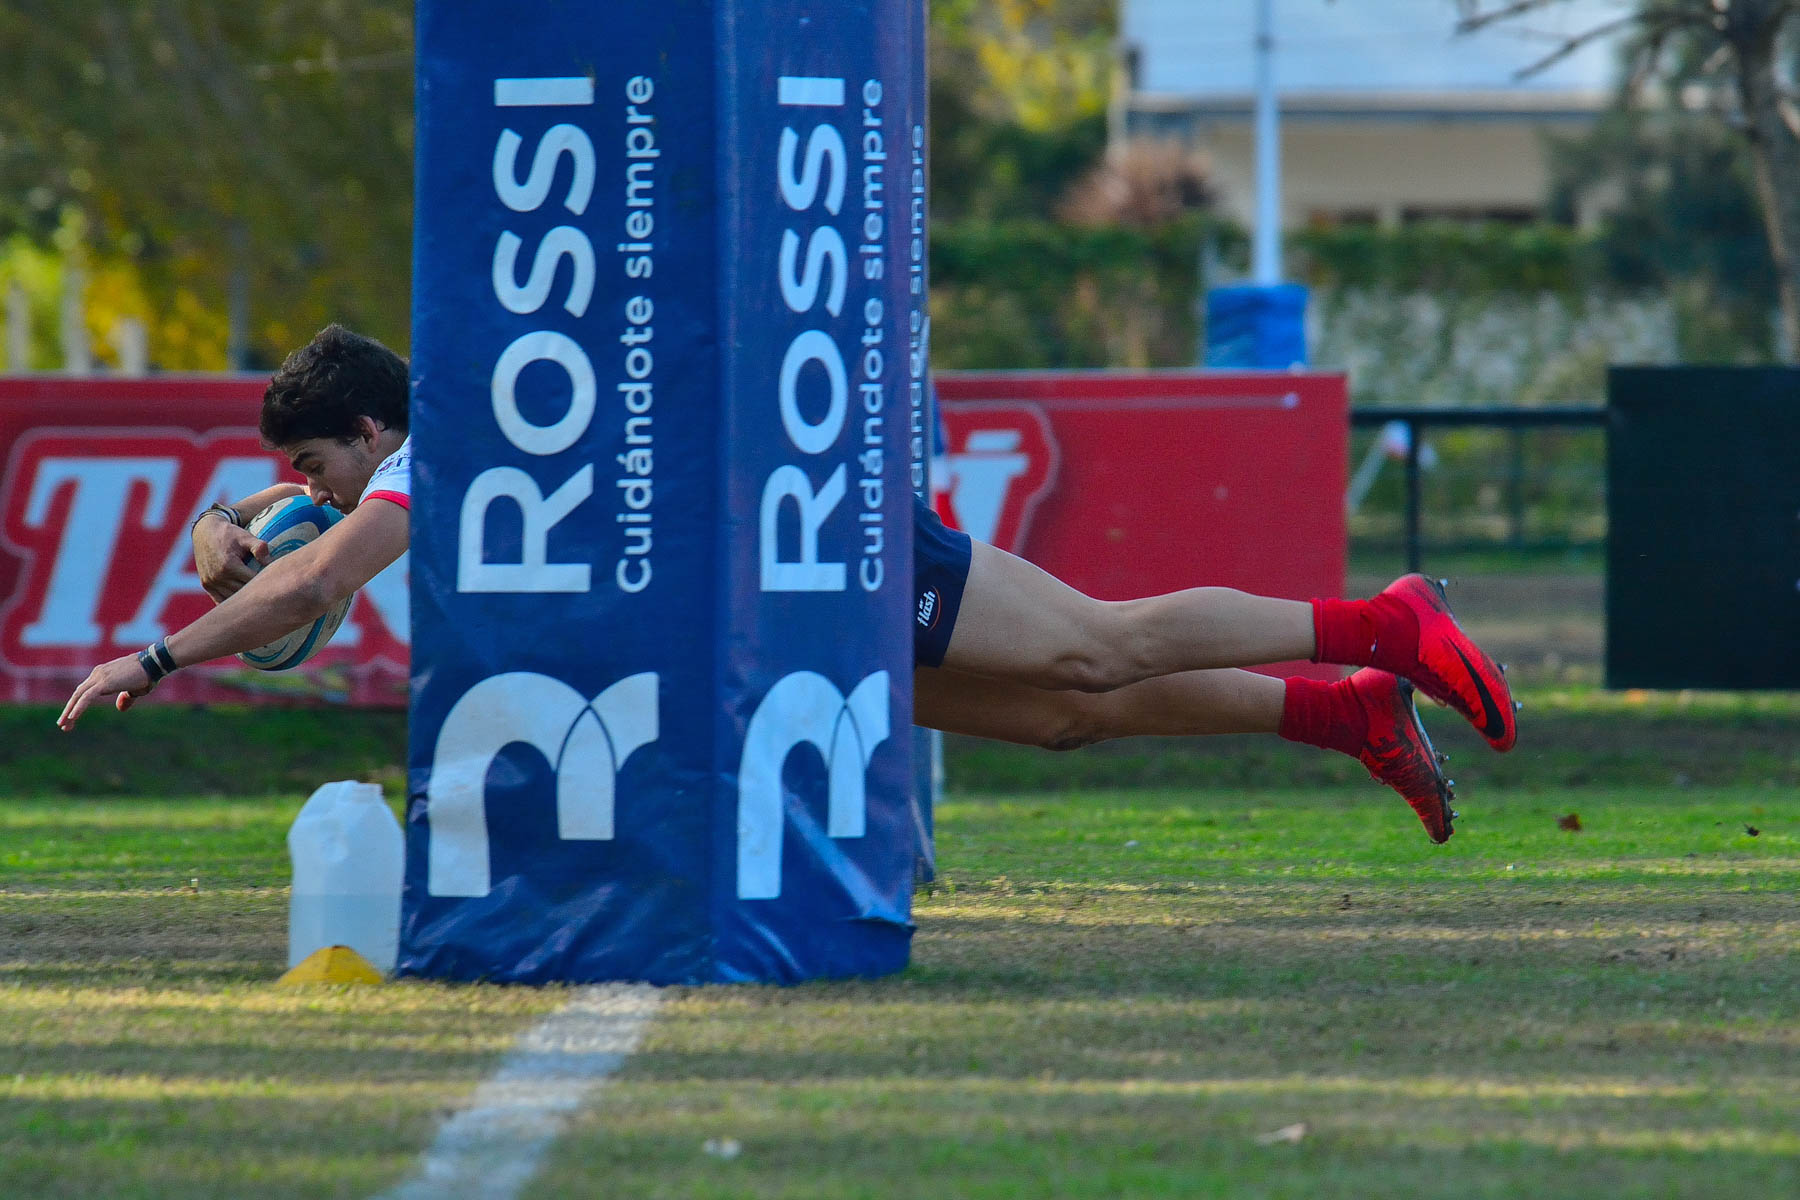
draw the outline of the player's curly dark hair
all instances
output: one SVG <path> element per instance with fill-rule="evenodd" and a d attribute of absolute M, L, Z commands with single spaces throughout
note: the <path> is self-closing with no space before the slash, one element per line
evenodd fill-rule
<path fill-rule="evenodd" d="M 366 415 L 385 427 L 402 431 L 409 429 L 408 403 L 409 385 L 407 362 L 383 344 L 333 323 L 318 333 L 308 344 L 293 352 L 271 378 L 264 394 L 259 425 L 263 441 L 273 448 L 312 438 L 349 439 L 355 435 L 357 418 Z"/>

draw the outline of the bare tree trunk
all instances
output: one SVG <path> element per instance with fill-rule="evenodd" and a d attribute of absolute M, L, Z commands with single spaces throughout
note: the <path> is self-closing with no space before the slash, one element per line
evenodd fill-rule
<path fill-rule="evenodd" d="M 1800 138 L 1784 118 L 1776 66 L 1777 33 L 1794 8 L 1791 0 L 1735 0 L 1728 10 L 1726 34 L 1736 61 L 1737 84 L 1753 161 L 1755 182 L 1778 284 L 1785 359 L 1791 363 L 1800 362 Z"/>

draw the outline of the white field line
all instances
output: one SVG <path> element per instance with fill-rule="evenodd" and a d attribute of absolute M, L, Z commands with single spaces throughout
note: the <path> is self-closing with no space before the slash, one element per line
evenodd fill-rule
<path fill-rule="evenodd" d="M 445 1121 L 414 1174 L 376 1200 L 513 1200 L 537 1170 L 543 1154 L 590 1091 L 604 1083 L 639 1045 L 646 1025 L 661 1002 L 658 990 L 646 985 L 610 984 L 581 988 L 567 1005 L 525 1033 L 492 1077 L 480 1084 L 464 1108 Z"/>

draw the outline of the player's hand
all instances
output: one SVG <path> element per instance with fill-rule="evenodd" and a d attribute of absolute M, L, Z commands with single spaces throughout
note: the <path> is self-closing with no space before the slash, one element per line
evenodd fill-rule
<path fill-rule="evenodd" d="M 266 565 L 270 557 L 267 543 L 227 520 L 214 517 L 200 521 L 193 529 L 194 561 L 202 587 L 216 601 L 222 601 L 244 586 L 255 574 L 251 562 Z"/>
<path fill-rule="evenodd" d="M 154 686 L 134 653 L 97 666 L 72 694 L 57 722 L 64 731 L 72 729 L 82 713 L 93 704 L 109 696 L 115 696 L 115 706 L 121 711 L 128 709 L 136 699 L 149 693 Z"/>

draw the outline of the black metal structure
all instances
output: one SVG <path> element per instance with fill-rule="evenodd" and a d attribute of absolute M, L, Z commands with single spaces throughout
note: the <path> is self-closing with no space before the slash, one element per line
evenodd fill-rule
<path fill-rule="evenodd" d="M 1396 421 L 1408 426 L 1408 437 L 1405 464 L 1406 498 L 1405 534 L 1408 571 L 1419 571 L 1422 555 L 1420 540 L 1421 476 L 1419 453 L 1423 431 L 1430 427 L 1492 427 L 1517 431 L 1532 428 L 1565 427 L 1605 428 L 1609 411 L 1603 407 L 1511 408 L 1462 408 L 1390 407 L 1353 407 L 1350 412 L 1351 427 L 1380 427 Z"/>
<path fill-rule="evenodd" d="M 1607 594 L 1605 679 L 1608 687 L 1792 689 L 1800 686 L 1800 413 L 1800 369 L 1785 366 L 1624 368 L 1609 369 Z"/>

